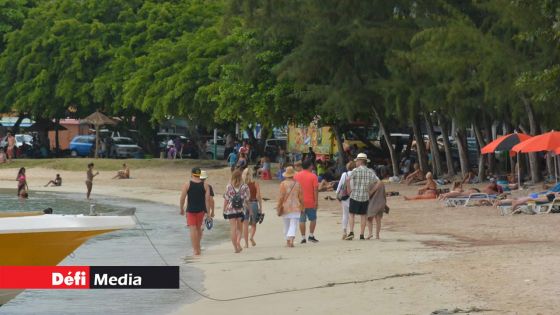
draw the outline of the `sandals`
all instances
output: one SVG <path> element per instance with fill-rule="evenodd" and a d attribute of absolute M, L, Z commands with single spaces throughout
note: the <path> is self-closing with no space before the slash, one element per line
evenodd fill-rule
<path fill-rule="evenodd" d="M 351 232 L 346 236 L 345 240 L 353 240 L 354 236 L 354 234 L 355 233 Z"/>

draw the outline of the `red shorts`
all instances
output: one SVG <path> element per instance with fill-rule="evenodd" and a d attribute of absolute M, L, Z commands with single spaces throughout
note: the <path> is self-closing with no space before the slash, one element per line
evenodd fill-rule
<path fill-rule="evenodd" d="M 202 226 L 204 220 L 205 212 L 196 212 L 198 213 L 187 212 L 187 226 Z"/>

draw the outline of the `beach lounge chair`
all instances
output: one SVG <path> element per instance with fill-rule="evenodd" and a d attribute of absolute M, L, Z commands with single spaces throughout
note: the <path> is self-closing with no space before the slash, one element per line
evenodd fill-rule
<path fill-rule="evenodd" d="M 449 198 L 445 200 L 445 205 L 449 207 L 454 207 L 463 206 L 465 207 L 479 205 L 481 201 L 485 201 L 489 203 L 497 199 L 497 195 L 491 195 L 484 193 L 473 193 L 467 197 L 463 197 Z"/>
<path fill-rule="evenodd" d="M 520 213 L 529 214 L 546 214 L 550 213 L 555 210 L 560 210 L 560 198 L 556 198 L 550 202 L 537 202 L 532 200 L 527 202 L 527 205 L 520 205 L 516 210 L 512 210 L 512 205 L 502 205 L 498 206 L 501 215 L 507 215 L 511 214 L 511 215 Z"/>
<path fill-rule="evenodd" d="M 533 212 L 537 214 L 546 214 L 550 213 L 554 210 L 556 210 L 560 209 L 560 198 L 555 198 L 553 201 L 545 203 L 539 203 L 532 201 L 528 201 L 528 206 L 532 208 Z"/>

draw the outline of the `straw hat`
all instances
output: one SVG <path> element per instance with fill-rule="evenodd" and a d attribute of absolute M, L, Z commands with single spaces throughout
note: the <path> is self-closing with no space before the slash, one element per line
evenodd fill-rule
<path fill-rule="evenodd" d="M 358 157 L 353 161 L 364 160 L 368 162 L 370 162 L 370 161 L 365 153 L 360 153 L 356 156 Z"/>
<path fill-rule="evenodd" d="M 290 178 L 294 176 L 295 174 L 294 168 L 291 166 L 289 166 L 285 169 L 287 170 L 283 173 L 283 177 L 288 178 Z"/>
<path fill-rule="evenodd" d="M 202 180 L 207 179 L 208 177 L 208 175 L 206 171 L 205 170 L 201 170 L 200 175 L 199 179 L 200 178 Z"/>

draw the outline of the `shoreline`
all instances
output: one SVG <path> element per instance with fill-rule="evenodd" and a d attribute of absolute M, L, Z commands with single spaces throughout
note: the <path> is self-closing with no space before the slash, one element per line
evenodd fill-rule
<path fill-rule="evenodd" d="M 557 292 L 560 287 L 560 269 L 555 262 L 560 256 L 560 246 L 555 242 L 560 236 L 560 217 L 553 214 L 537 216 L 499 216 L 495 209 L 488 207 L 446 208 L 438 200 L 403 202 L 402 196 L 412 194 L 418 187 L 395 184 L 388 185 L 388 190 L 399 190 L 401 196 L 388 198 L 391 213 L 384 217 L 380 241 L 341 241 L 339 202 L 323 199 L 332 193 L 320 193 L 317 232 L 318 244 L 298 244 L 292 249 L 285 248 L 282 233 L 283 225 L 274 210 L 278 181 L 260 181 L 263 196 L 270 199 L 263 202 L 266 217 L 262 225 L 257 225 L 256 246 L 235 255 L 227 236 L 205 249 L 201 258 L 191 258 L 186 265 L 202 271 L 201 292 L 215 298 L 226 299 L 285 290 L 304 290 L 226 302 L 215 302 L 202 298 L 182 306 L 171 314 L 213 313 L 221 314 L 242 312 L 248 314 L 299 312 L 329 314 L 349 313 L 427 314 L 440 309 L 486 310 L 482 314 L 524 314 L 529 313 L 552 314 L 560 312 L 560 304 L 553 298 L 554 294 L 543 295 L 538 292 Z M 168 170 L 156 169 L 133 170 L 131 180 L 111 180 L 112 172 L 104 172 L 94 181 L 93 198 L 98 194 L 177 206 L 181 184 L 188 176 L 189 169 L 174 170 L 171 176 L 161 176 Z M 31 194 L 36 190 L 81 193 L 85 195 L 85 173 L 33 168 L 28 171 Z M 221 223 L 221 197 L 230 173 L 228 169 L 209 169 L 210 181 L 216 193 L 216 219 Z M 0 187 L 15 189 L 14 169 L 0 169 Z M 47 188 L 39 187 L 56 173 L 62 173 L 63 187 Z M 525 296 L 522 302 L 518 299 L 520 292 Z"/>

